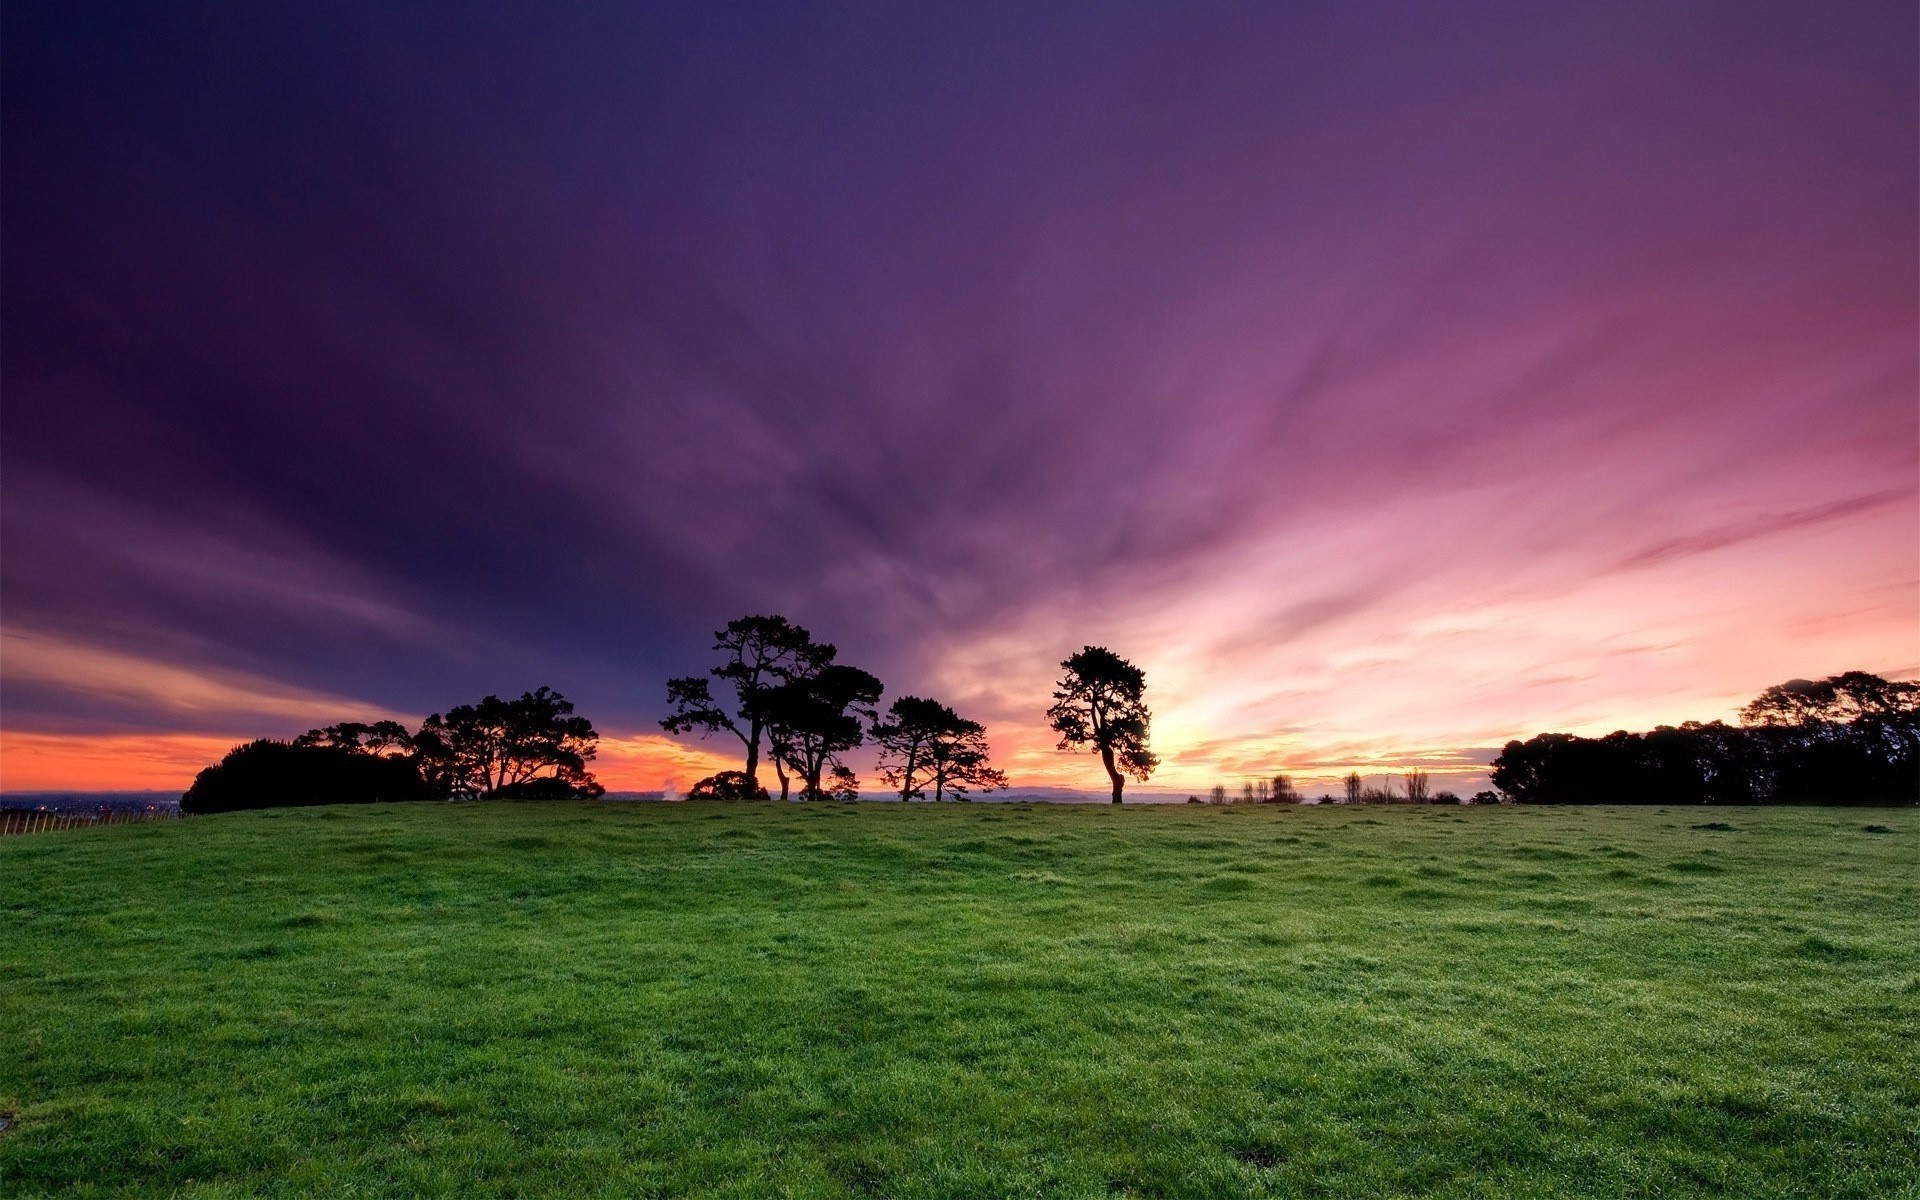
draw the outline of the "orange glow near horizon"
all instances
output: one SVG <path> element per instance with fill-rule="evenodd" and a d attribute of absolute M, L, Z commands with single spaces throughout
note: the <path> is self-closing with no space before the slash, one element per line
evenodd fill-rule
<path fill-rule="evenodd" d="M 1552 730 L 1591 735 L 1686 721 L 1736 720 L 1739 706 L 1774 682 L 1860 669 L 1902 679 L 1920 674 L 1920 588 L 1909 556 L 1917 514 L 1892 503 L 1686 555 L 1646 554 L 1602 568 L 1544 559 L 1521 570 L 1451 552 L 1409 557 L 1404 578 L 1370 592 L 1366 577 L 1297 580 L 1283 564 L 1337 561 L 1345 543 L 1410 544 L 1406 512 L 1352 510 L 1339 525 L 1230 549 L 1218 562 L 1196 561 L 1187 575 L 1065 605 L 1048 596 L 991 630 L 930 644 L 923 677 L 890 682 L 889 694 L 932 694 L 988 727 L 996 762 L 1019 788 L 1046 786 L 1102 791 L 1106 781 L 1093 755 L 1058 752 L 1043 715 L 1061 657 L 1085 643 L 1109 645 L 1146 669 L 1160 771 L 1141 790 L 1196 793 L 1286 773 L 1303 792 L 1333 792 L 1349 770 L 1374 778 L 1425 769 L 1435 789 L 1466 793 L 1486 786 L 1484 762 L 1507 740 Z M 284 736 L 303 725 L 383 712 L 377 705 L 301 691 L 259 678 L 181 667 L 9 630 L 6 665 L 10 680 L 60 680 L 72 693 L 113 697 L 177 719 L 183 730 L 132 734 L 7 730 L 0 734 L 0 787 L 8 791 L 186 789 L 197 771 L 254 735 Z M 650 791 L 742 765 L 732 738 L 686 739 L 604 725 L 594 772 L 611 791 Z M 1498 515 L 1458 502 L 1425 501 L 1416 521 L 1428 530 L 1475 528 Z M 870 794 L 881 791 L 870 750 L 848 756 Z"/>
<path fill-rule="evenodd" d="M 183 793 L 199 771 L 258 734 L 151 733 L 135 734 L 100 734 L 0 731 L 0 791 L 15 792 L 152 790 Z M 592 769 L 603 785 L 614 791 L 655 791 L 670 779 L 682 793 L 701 777 L 742 765 L 737 758 L 696 744 L 683 744 L 660 734 L 603 735 Z"/>
<path fill-rule="evenodd" d="M 17 792 L 66 791 L 129 791 L 150 790 L 184 792 L 198 772 L 250 738 L 243 735 L 148 733 L 136 734 L 82 734 L 0 731 L 0 791 Z"/>

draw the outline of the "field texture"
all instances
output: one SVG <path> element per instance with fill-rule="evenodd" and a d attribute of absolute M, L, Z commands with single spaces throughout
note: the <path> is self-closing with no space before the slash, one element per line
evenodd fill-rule
<path fill-rule="evenodd" d="M 497 805 L 291 809 L 0 840 L 0 1113 L 0 1195 L 1287 1196 L 1920 1196 L 1920 814 L 1910 810 L 1243 808 L 964 805 Z"/>

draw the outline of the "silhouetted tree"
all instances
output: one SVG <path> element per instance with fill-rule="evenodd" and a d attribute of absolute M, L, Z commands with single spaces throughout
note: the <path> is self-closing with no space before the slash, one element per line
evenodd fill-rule
<path fill-rule="evenodd" d="M 725 730 L 740 740 L 745 748 L 745 776 L 749 791 L 759 788 L 757 772 L 765 722 L 761 701 L 768 690 L 815 671 L 833 658 L 834 648 L 814 642 L 808 630 L 780 616 L 748 616 L 729 622 L 725 629 L 716 632 L 714 649 L 723 652 L 724 661 L 708 673 L 732 689 L 731 707 L 716 698 L 708 678 L 678 677 L 667 680 L 668 703 L 674 711 L 660 723 L 668 732 L 677 734 L 698 730 L 704 734 Z M 782 796 L 787 794 L 787 781 L 782 777 Z"/>
<path fill-rule="evenodd" d="M 857 793 L 857 780 L 837 756 L 864 743 L 867 728 L 878 720 L 876 708 L 884 687 L 878 679 L 863 670 L 831 661 L 835 649 L 829 645 L 819 669 L 795 676 L 761 693 L 752 709 L 766 730 L 774 758 L 796 773 L 803 782 L 802 799 L 853 798 Z M 830 767 L 833 788 L 822 787 Z M 782 775 L 782 798 L 786 799 L 786 777 Z"/>
<path fill-rule="evenodd" d="M 1851 672 L 1819 681 L 1795 680 L 1768 689 L 1742 711 L 1745 727 L 1693 722 L 1636 733 L 1620 731 L 1595 739 L 1554 732 L 1508 743 L 1493 765 L 1492 783 L 1511 799 L 1526 803 L 1754 804 L 1759 803 L 1895 804 L 1920 802 L 1920 685 L 1889 681 L 1863 672 Z"/>
<path fill-rule="evenodd" d="M 1364 794 L 1364 783 L 1362 777 L 1356 772 L 1350 772 L 1343 781 L 1345 798 L 1345 802 L 1349 804 L 1357 804 L 1362 802 Z"/>
<path fill-rule="evenodd" d="M 597 734 L 588 719 L 572 715 L 574 706 L 556 691 L 543 687 L 506 702 L 495 696 L 429 716 L 413 739 L 426 780 L 445 794 L 466 798 L 492 796 L 538 798 L 599 795 L 604 791 L 585 766 L 597 753 Z"/>
<path fill-rule="evenodd" d="M 1423 804 L 1428 802 L 1430 781 L 1427 772 L 1415 769 L 1407 772 L 1404 777 L 1408 803 Z"/>
<path fill-rule="evenodd" d="M 884 780 L 907 801 L 932 787 L 936 803 L 950 793 L 958 800 L 974 789 L 994 791 L 1007 786 L 1004 774 L 988 764 L 989 751 L 983 725 L 958 716 L 953 710 L 932 700 L 909 696 L 898 699 L 889 707 L 887 717 L 873 727 L 873 740 L 880 746 Z"/>
<path fill-rule="evenodd" d="M 291 743 L 262 739 L 236 747 L 215 764 L 200 771 L 180 802 L 182 813 L 199 814 L 277 807 L 426 800 L 432 795 L 411 756 L 374 754 L 354 745 L 298 741 Z"/>
<path fill-rule="evenodd" d="M 391 719 L 372 723 L 346 722 L 307 731 L 295 738 L 291 744 L 295 746 L 330 746 L 384 756 L 405 756 L 414 752 L 413 737 L 402 724 Z"/>
<path fill-rule="evenodd" d="M 694 784 L 688 795 L 689 800 L 712 799 L 726 801 L 769 800 L 766 788 L 750 783 L 745 773 L 738 771 L 723 771 L 700 780 Z"/>
<path fill-rule="evenodd" d="M 1742 709 L 1741 720 L 1747 726 L 1797 726 L 1849 724 L 1863 718 L 1895 717 L 1920 713 L 1920 683 L 1890 681 L 1865 672 L 1852 671 L 1817 681 L 1797 679 L 1767 688 L 1761 695 Z"/>
<path fill-rule="evenodd" d="M 1061 663 L 1066 676 L 1058 683 L 1048 715 L 1050 727 L 1061 736 L 1057 748 L 1065 750 L 1093 746 L 1111 782 L 1113 803 L 1120 804 L 1126 775 L 1145 782 L 1159 762 L 1148 746 L 1150 713 L 1144 701 L 1145 681 L 1143 670 L 1103 647 L 1088 646 Z"/>
<path fill-rule="evenodd" d="M 1271 789 L 1272 802 L 1279 803 L 1292 803 L 1297 804 L 1303 802 L 1304 798 L 1293 786 L 1288 775 L 1277 775 L 1272 778 Z"/>

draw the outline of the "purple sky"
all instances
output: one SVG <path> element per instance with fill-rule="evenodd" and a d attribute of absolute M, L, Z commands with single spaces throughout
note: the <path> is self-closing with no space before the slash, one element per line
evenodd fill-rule
<path fill-rule="evenodd" d="M 1787 676 L 1920 670 L 1917 16 L 1911 3 L 1280 5 L 633 6 L 97 5 L 13 1 L 5 7 L 0 715 L 5 787 L 183 785 L 211 748 L 344 716 L 425 711 L 551 683 L 610 733 L 609 782 L 648 787 L 700 764 L 652 736 L 666 676 L 703 669 L 712 628 L 742 612 L 786 612 L 902 692 L 932 693 L 989 722 L 1017 781 L 1098 783 L 1091 763 L 1053 754 L 1040 717 L 1060 658 L 1101 641 L 1147 667 L 1171 788 L 1287 769 L 1308 779 L 1425 764 L 1458 783 L 1505 737 L 1718 716 Z"/>

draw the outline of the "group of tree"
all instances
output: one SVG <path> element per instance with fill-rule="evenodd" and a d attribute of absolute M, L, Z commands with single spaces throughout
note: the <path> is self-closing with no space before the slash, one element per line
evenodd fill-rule
<path fill-rule="evenodd" d="M 937 700 L 907 695 L 880 711 L 883 684 L 869 672 L 840 662 L 834 644 L 816 641 L 807 629 L 781 616 L 749 616 L 732 621 L 714 635 L 721 661 L 704 676 L 681 676 L 666 681 L 669 714 L 660 724 L 670 733 L 726 734 L 738 740 L 744 753 L 743 770 L 721 772 L 697 782 L 689 798 L 769 799 L 758 774 L 763 744 L 785 801 L 797 782 L 802 800 L 855 799 L 859 781 L 843 756 L 870 741 L 878 750 L 882 779 L 902 801 L 964 799 L 972 792 L 1006 788 L 1005 774 L 992 766 L 984 727 Z M 1111 784 L 1113 802 L 1120 803 L 1126 777 L 1147 780 L 1158 761 L 1148 747 L 1150 715 L 1144 701 L 1145 677 L 1141 669 L 1103 648 L 1090 646 L 1064 661 L 1048 719 L 1062 749 L 1089 750 L 1099 756 Z"/>
<path fill-rule="evenodd" d="M 1226 785 L 1217 784 L 1212 787 L 1204 801 L 1199 795 L 1188 796 L 1188 803 L 1231 804 L 1291 804 L 1306 803 L 1305 797 L 1297 791 L 1289 777 L 1283 774 L 1266 779 L 1244 781 L 1238 795 L 1231 794 Z"/>
<path fill-rule="evenodd" d="M 1005 775 L 990 765 L 984 727 L 936 701 L 914 696 L 899 697 L 883 714 L 878 707 L 885 686 L 871 673 L 839 661 L 837 646 L 815 640 L 809 630 L 781 616 L 749 616 L 732 621 L 713 636 L 722 660 L 704 676 L 685 676 L 667 680 L 669 715 L 660 723 L 669 733 L 729 734 L 743 745 L 744 770 L 720 772 L 695 784 L 690 798 L 769 799 L 758 775 L 763 742 L 779 783 L 781 800 L 788 800 L 797 781 L 801 800 L 856 799 L 859 781 L 843 756 L 870 741 L 879 748 L 883 779 L 904 801 L 925 797 L 930 787 L 936 800 L 1006 787 Z"/>
<path fill-rule="evenodd" d="M 1276 775 L 1270 781 L 1263 779 L 1244 782 L 1237 797 L 1231 795 L 1225 785 L 1214 785 L 1205 801 L 1198 795 L 1188 797 L 1188 803 L 1235 804 L 1374 804 L 1397 803 L 1452 805 L 1472 803 L 1499 803 L 1499 797 L 1494 792 L 1480 792 L 1469 801 L 1447 791 L 1433 792 L 1428 772 L 1413 768 L 1402 775 L 1404 791 L 1396 791 L 1389 780 L 1376 787 L 1368 784 L 1358 772 L 1345 776 L 1343 796 L 1324 794 L 1312 800 L 1296 789 L 1287 775 Z"/>
<path fill-rule="evenodd" d="M 1912 804 L 1920 801 L 1920 685 L 1854 671 L 1816 681 L 1796 679 L 1767 689 L 1741 711 L 1741 725 L 1691 722 L 1640 733 L 1621 731 L 1596 739 L 1555 732 L 1508 742 L 1492 767 L 1494 786 L 1515 802 L 1545 804 Z"/>
<path fill-rule="evenodd" d="M 345 722 L 309 731 L 289 741 L 262 739 L 238 746 L 216 764 L 201 771 L 181 800 L 181 811 L 191 814 L 306 805 L 462 799 L 556 799 L 599 796 L 604 791 L 587 768 L 596 753 L 598 736 L 588 718 L 574 715 L 572 703 L 544 686 L 510 701 L 493 696 L 429 716 L 415 732 L 395 721 Z"/>

